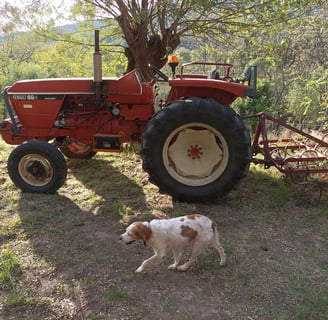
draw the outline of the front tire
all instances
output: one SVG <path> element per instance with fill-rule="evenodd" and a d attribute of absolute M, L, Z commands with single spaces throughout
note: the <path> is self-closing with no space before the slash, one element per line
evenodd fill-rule
<path fill-rule="evenodd" d="M 32 140 L 23 143 L 14 149 L 9 156 L 7 166 L 9 175 L 16 186 L 24 192 L 37 193 L 46 193 L 50 194 L 54 193 L 64 184 L 67 174 L 67 167 L 66 162 L 63 156 L 56 147 L 46 142 L 38 140 Z"/>
<path fill-rule="evenodd" d="M 142 145 L 143 168 L 149 175 L 149 180 L 160 188 L 160 191 L 171 195 L 177 200 L 190 202 L 207 201 L 223 196 L 236 187 L 240 181 L 248 172 L 251 155 L 251 142 L 249 134 L 241 118 L 229 107 L 209 98 L 192 97 L 187 99 L 175 101 L 161 110 L 150 120 L 143 136 Z"/>

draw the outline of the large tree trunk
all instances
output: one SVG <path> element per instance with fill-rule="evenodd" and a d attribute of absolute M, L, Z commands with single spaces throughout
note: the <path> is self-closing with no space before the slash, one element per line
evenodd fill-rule
<path fill-rule="evenodd" d="M 134 24 L 133 28 L 125 23 L 125 22 L 122 16 L 118 18 L 118 22 L 123 32 L 128 45 L 128 46 L 125 50 L 125 54 L 128 60 L 127 73 L 137 67 L 141 71 L 146 81 L 152 80 L 152 75 L 147 65 L 152 64 L 160 69 L 166 64 L 168 55 L 180 44 L 180 38 L 175 32 L 170 29 L 166 29 L 161 35 L 149 35 L 147 31 L 147 25 L 143 24 Z"/>

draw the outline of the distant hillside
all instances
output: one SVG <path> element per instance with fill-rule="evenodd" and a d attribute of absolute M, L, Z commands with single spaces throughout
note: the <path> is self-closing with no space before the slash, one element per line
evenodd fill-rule
<path fill-rule="evenodd" d="M 57 26 L 53 29 L 55 29 L 60 32 L 72 34 L 76 33 L 79 29 L 78 24 L 74 23 L 75 24 L 68 24 L 60 26 Z M 4 42 L 8 37 L 8 36 L 12 36 L 12 34 L 7 35 L 9 34 L 0 33 L 0 43 Z M 94 27 L 97 28 L 101 27 L 102 23 L 97 21 L 95 22 L 94 23 Z M 18 37 L 24 34 L 23 32 L 19 32 L 15 33 L 15 36 Z"/>

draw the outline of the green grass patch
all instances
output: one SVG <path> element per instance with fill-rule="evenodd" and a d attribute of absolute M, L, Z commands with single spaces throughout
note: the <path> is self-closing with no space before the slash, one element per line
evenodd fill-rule
<path fill-rule="evenodd" d="M 124 300 L 128 300 L 129 298 L 129 294 L 125 292 L 120 288 L 116 286 L 111 286 L 113 287 L 108 288 L 104 294 L 105 295 L 103 297 L 105 301 L 111 301 Z"/>
<path fill-rule="evenodd" d="M 271 195 L 269 203 L 269 207 L 273 208 L 274 209 L 280 209 L 286 206 L 286 205 L 290 199 L 290 192 L 286 185 L 283 184 L 283 182 L 279 182 L 281 183 L 278 183 L 276 188 L 273 191 Z"/>
<path fill-rule="evenodd" d="M 5 245 L 0 248 L 0 283 L 1 287 L 7 288 L 7 289 L 12 287 L 14 282 L 14 277 L 17 272 L 19 269 L 19 260 L 13 249 L 8 245 Z"/>
<path fill-rule="evenodd" d="M 175 313 L 178 307 L 177 304 L 176 299 L 172 296 L 168 296 L 165 300 L 165 305 L 167 310 L 171 313 Z"/>
<path fill-rule="evenodd" d="M 325 283 L 321 285 L 313 286 L 311 279 L 301 271 L 296 270 L 292 274 L 289 285 L 290 289 L 297 300 L 296 306 L 288 319 L 297 320 L 326 320 L 328 313 L 328 289 Z"/>
<path fill-rule="evenodd" d="M 220 258 L 218 252 L 214 249 L 210 249 L 203 251 L 197 258 L 197 263 L 196 265 L 198 270 L 202 271 L 203 270 L 213 270 L 213 271 L 221 269 L 220 264 Z"/>
<path fill-rule="evenodd" d="M 126 224 L 133 218 L 135 214 L 132 208 L 118 200 L 114 204 L 115 209 L 117 213 L 121 218 L 121 223 Z"/>
<path fill-rule="evenodd" d="M 3 212 L 2 216 L 0 213 L 0 243 L 4 243 L 8 240 L 17 237 L 24 238 L 24 234 L 22 228 L 22 223 L 20 218 L 18 215 L 4 214 Z"/>

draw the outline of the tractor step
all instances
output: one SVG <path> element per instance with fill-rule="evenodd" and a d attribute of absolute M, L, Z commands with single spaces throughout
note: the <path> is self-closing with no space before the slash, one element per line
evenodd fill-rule
<path fill-rule="evenodd" d="M 121 139 L 124 137 L 120 135 L 110 135 L 98 134 L 93 136 L 93 141 L 94 151 L 97 152 L 102 152 L 100 151 L 107 152 L 121 152 L 122 150 L 122 144 Z"/>

